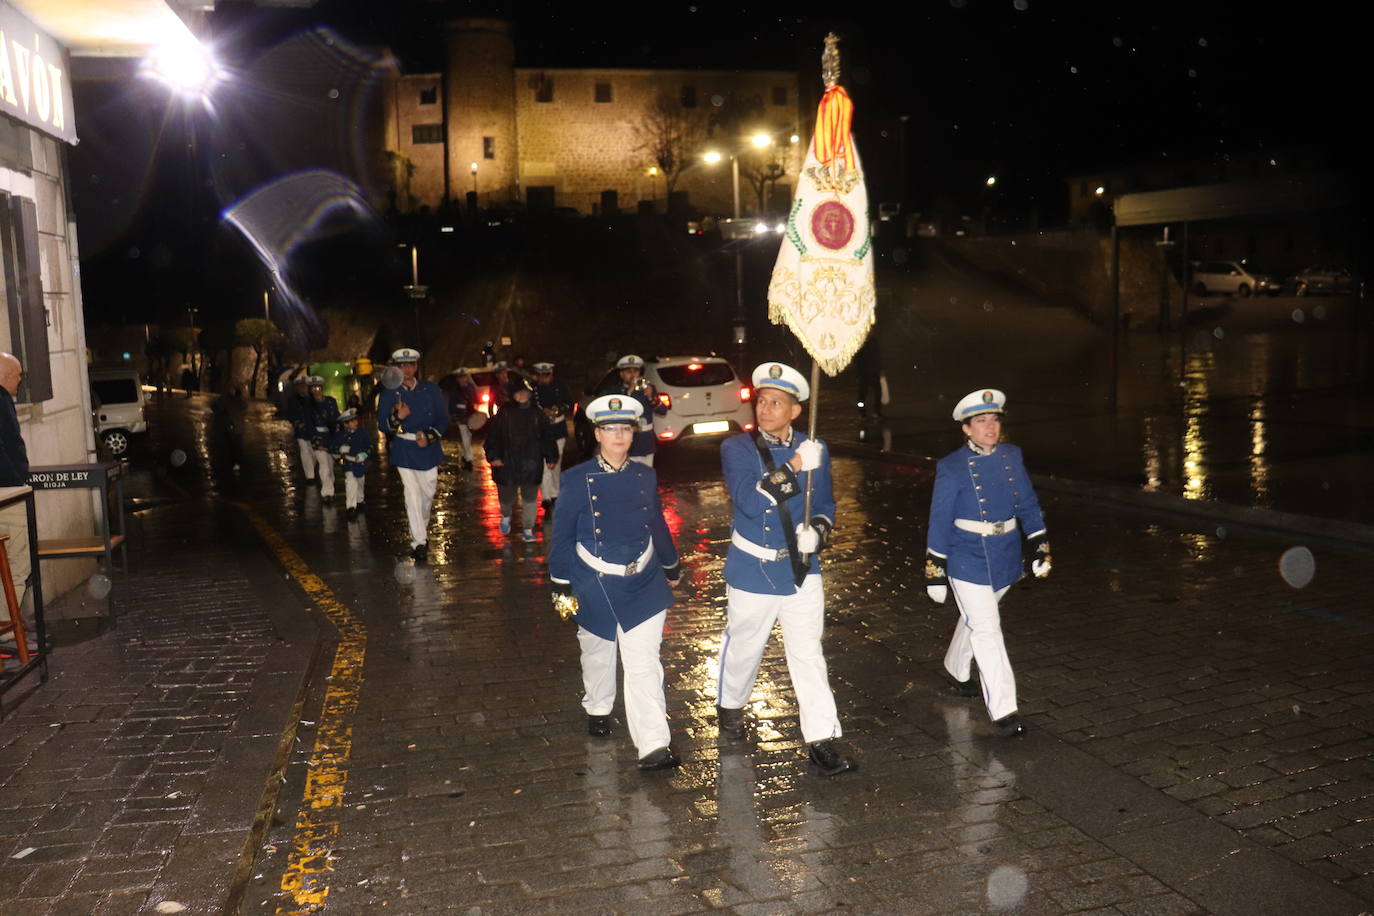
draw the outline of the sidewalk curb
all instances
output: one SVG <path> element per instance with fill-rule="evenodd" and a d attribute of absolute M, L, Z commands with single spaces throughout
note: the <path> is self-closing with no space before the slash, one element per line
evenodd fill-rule
<path fill-rule="evenodd" d="M 1230 504 L 1207 500 L 1192 500 L 1171 494 L 1145 491 L 1132 487 L 1039 474 L 1030 474 L 1036 487 L 1074 497 L 1100 500 L 1118 507 L 1221 522 L 1288 535 L 1299 535 L 1374 547 L 1374 525 Z M 933 472 L 936 462 L 934 458 L 906 453 L 888 452 L 849 443 L 829 443 L 832 453 L 848 457 L 881 461 L 913 468 L 923 472 Z"/>

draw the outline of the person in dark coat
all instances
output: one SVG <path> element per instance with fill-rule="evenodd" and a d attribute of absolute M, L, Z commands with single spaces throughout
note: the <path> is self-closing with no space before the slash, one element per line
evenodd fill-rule
<path fill-rule="evenodd" d="M 247 404 L 240 386 L 235 384 L 230 386 L 229 391 L 217 399 L 212 408 L 212 415 L 216 431 L 227 448 L 229 458 L 234 470 L 238 470 L 242 464 Z"/>
<path fill-rule="evenodd" d="M 532 406 L 532 390 L 527 380 L 519 377 L 509 384 L 509 403 L 489 422 L 485 449 L 493 480 L 497 487 L 501 508 L 500 532 L 504 535 L 510 533 L 517 491 L 522 501 L 522 539 L 528 543 L 536 540 L 533 529 L 538 507 L 538 490 L 546 467 L 556 464 L 558 455 L 553 429 L 545 414 Z"/>

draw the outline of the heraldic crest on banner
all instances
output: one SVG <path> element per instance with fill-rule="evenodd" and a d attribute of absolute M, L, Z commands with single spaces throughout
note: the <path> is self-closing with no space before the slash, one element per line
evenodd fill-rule
<path fill-rule="evenodd" d="M 873 324 L 875 299 L 871 225 L 862 168 L 851 132 L 853 103 L 839 83 L 838 37 L 827 35 L 822 67 L 826 89 L 819 106 L 814 137 L 808 149 L 787 223 L 786 236 L 773 271 L 768 293 L 770 321 L 788 326 L 824 372 L 833 376 L 843 370 L 861 346 Z"/>

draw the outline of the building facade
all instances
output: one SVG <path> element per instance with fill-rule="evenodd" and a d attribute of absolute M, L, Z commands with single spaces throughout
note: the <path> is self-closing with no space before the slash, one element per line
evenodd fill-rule
<path fill-rule="evenodd" d="M 632 210 L 644 200 L 662 211 L 667 206 L 668 184 L 653 149 L 666 128 L 653 111 L 666 111 L 682 134 L 677 146 L 684 164 L 674 189 L 705 214 L 728 215 L 734 210 L 730 154 L 739 153 L 741 213 L 752 216 L 759 208 L 759 184 L 769 199 L 787 201 L 802 158 L 798 75 L 795 71 L 575 69 L 516 68 L 509 24 L 499 20 L 466 19 L 450 22 L 445 34 L 445 72 L 393 75 L 387 84 L 385 137 L 396 207 L 403 212 L 465 203 L 473 193 L 481 207 L 526 206 L 532 209 L 571 207 L 586 215 L 609 206 Z M 725 157 L 713 166 L 701 157 L 710 149 Z M 771 143 L 759 148 L 748 139 L 761 132 Z"/>

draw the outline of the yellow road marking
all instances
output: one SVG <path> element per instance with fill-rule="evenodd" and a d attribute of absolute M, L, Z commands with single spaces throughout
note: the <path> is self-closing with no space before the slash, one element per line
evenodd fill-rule
<path fill-rule="evenodd" d="M 237 504 L 288 572 L 336 629 L 339 636 L 310 760 L 301 811 L 296 822 L 291 852 L 281 882 L 281 889 L 290 896 L 293 904 L 277 906 L 276 916 L 301 916 L 322 910 L 330 890 L 331 865 L 328 857 L 339 831 L 338 814 L 341 809 L 351 761 L 352 721 L 361 693 L 367 638 L 366 628 L 265 520 L 245 504 Z"/>

